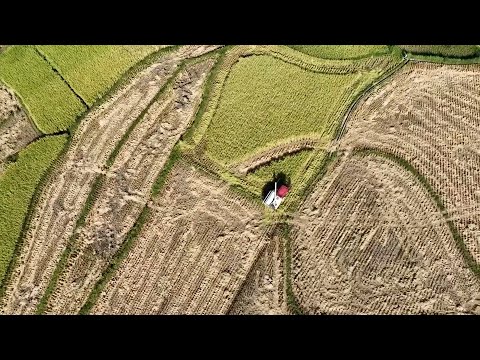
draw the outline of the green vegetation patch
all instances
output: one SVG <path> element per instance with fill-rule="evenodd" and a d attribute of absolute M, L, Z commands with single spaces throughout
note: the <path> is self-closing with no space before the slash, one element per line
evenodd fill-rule
<path fill-rule="evenodd" d="M 159 50 L 159 46 L 149 45 L 145 46 L 135 45 L 128 46 L 112 45 L 50 45 L 37 47 L 47 58 L 52 65 L 61 73 L 64 79 L 68 82 L 89 106 L 92 106 L 95 101 L 102 97 L 113 84 L 133 65 L 155 51 Z"/>
<path fill-rule="evenodd" d="M 288 155 L 280 159 L 272 161 L 264 166 L 260 167 L 246 176 L 246 180 L 256 185 L 256 189 L 259 195 L 261 192 L 261 186 L 274 178 L 274 174 L 283 173 L 295 183 L 295 180 L 311 155 L 313 151 L 309 150 L 303 150 L 294 154 Z"/>
<path fill-rule="evenodd" d="M 291 45 L 290 47 L 306 54 L 317 57 L 327 59 L 354 59 L 385 54 L 389 52 L 389 47 L 386 45 Z"/>
<path fill-rule="evenodd" d="M 6 270 L 14 252 L 16 243 L 21 233 L 23 224 L 28 211 L 30 202 L 37 186 L 47 170 L 60 153 L 67 141 L 67 135 L 58 135 L 60 136 L 45 137 L 33 143 L 21 151 L 16 161 L 8 165 L 5 171 L 0 177 L 0 282 L 3 280 Z"/>
<path fill-rule="evenodd" d="M 447 57 L 462 58 L 470 58 L 480 56 L 480 48 L 476 45 L 401 45 L 400 47 L 404 50 L 413 54 Z"/>
<path fill-rule="evenodd" d="M 233 66 L 224 86 L 218 107 L 206 133 L 206 150 L 208 155 L 220 162 L 227 164 L 237 159 L 242 158 L 260 148 L 266 147 L 295 136 L 318 134 L 325 135 L 324 130 L 333 122 L 338 121 L 341 113 L 350 105 L 352 88 L 360 88 L 365 79 L 361 73 L 354 73 L 341 75 L 312 72 L 267 55 L 243 57 Z"/>
<path fill-rule="evenodd" d="M 36 51 L 33 46 L 9 46 L 0 56 L 0 80 L 13 89 L 22 101 L 39 130 L 44 133 L 49 134 L 65 130 L 70 126 L 79 115 L 85 111 L 85 107 L 59 75 L 55 73 L 51 67 Z"/>

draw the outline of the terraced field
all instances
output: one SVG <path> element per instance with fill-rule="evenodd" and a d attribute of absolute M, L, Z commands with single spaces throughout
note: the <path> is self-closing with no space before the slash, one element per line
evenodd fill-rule
<path fill-rule="evenodd" d="M 215 46 L 186 46 L 162 58 L 156 63 L 141 72 L 126 86 L 118 90 L 109 100 L 87 115 L 75 133 L 68 151 L 51 176 L 49 182 L 43 191 L 31 225 L 25 239 L 25 244 L 20 256 L 20 266 L 15 270 L 7 288 L 4 311 L 10 313 L 34 313 L 45 291 L 60 257 L 75 229 L 75 223 L 80 217 L 89 194 L 97 176 L 104 173 L 107 160 L 129 127 L 149 105 L 161 88 L 173 74 L 183 59 L 200 55 L 215 48 Z"/>
<path fill-rule="evenodd" d="M 476 261 L 480 263 L 480 155 L 480 69 L 478 65 L 459 66 L 413 63 L 407 65 L 395 75 L 388 83 L 366 99 L 352 115 L 346 127 L 346 133 L 340 144 L 340 149 L 350 149 L 354 147 L 370 147 L 393 153 L 405 159 L 427 179 L 444 204 L 447 217 L 451 219 L 462 235 L 463 240 Z"/>
<path fill-rule="evenodd" d="M 134 224 L 150 196 L 150 190 L 169 156 L 173 147 L 190 123 L 200 102 L 203 83 L 214 61 L 210 59 L 193 65 L 189 65 L 179 73 L 171 86 L 151 105 L 143 118 L 126 141 L 106 174 L 102 185 L 98 190 L 95 201 L 83 227 L 79 230 L 74 253 L 68 260 L 65 268 L 60 276 L 58 285 L 52 296 L 48 309 L 51 313 L 75 313 L 79 311 L 110 260 L 124 240 L 129 230 Z"/>
<path fill-rule="evenodd" d="M 478 81 L 480 73 L 477 65 L 452 66 L 421 63 L 406 64 L 382 86 L 375 89 L 361 100 L 350 115 L 334 147 L 342 156 L 302 207 L 295 225 L 293 246 L 294 272 L 293 278 L 294 292 L 303 308 L 312 313 L 479 313 L 479 232 L 478 208 L 480 204 L 477 187 L 480 161 L 478 150 Z"/>
<path fill-rule="evenodd" d="M 151 214 L 146 222 L 128 254 L 111 280 L 107 285 L 92 310 L 92 314 L 221 314 L 227 312 L 256 258 L 266 244 L 268 228 L 261 226 L 261 208 L 250 203 L 230 191 L 227 185 L 181 163 L 173 168 L 163 192 L 149 204 Z"/>
<path fill-rule="evenodd" d="M 35 140 L 40 134 L 26 114 L 21 104 L 11 90 L 0 84 L 0 175 L 7 159 L 9 157 L 17 153 L 28 144 Z"/>
<path fill-rule="evenodd" d="M 466 265 L 447 225 L 430 196 L 414 176 L 396 164 L 377 156 L 363 156 L 355 155 L 341 160 L 340 164 L 326 180 L 319 184 L 315 191 L 301 207 L 298 223 L 294 230 L 293 273 L 294 292 L 303 308 L 309 313 L 350 314 L 354 313 L 389 314 L 424 313 L 468 313 L 468 303 L 480 294 L 477 278 Z"/>
<path fill-rule="evenodd" d="M 248 46 L 13 46 L 6 47 L 0 54 L 0 296 L 0 313 L 12 314 L 480 314 L 480 65 L 474 63 L 478 46 L 437 46 L 435 55 L 411 55 L 419 49 L 380 45 Z M 277 212 L 261 204 L 268 182 L 281 174 L 291 190 Z M 442 51 L 457 57 L 437 57 Z"/>

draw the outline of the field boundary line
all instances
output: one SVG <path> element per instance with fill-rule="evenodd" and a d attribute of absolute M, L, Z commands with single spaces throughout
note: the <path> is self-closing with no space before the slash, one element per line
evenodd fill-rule
<path fill-rule="evenodd" d="M 16 242 L 13 254 L 11 258 L 3 279 L 0 280 L 0 308 L 3 307 L 4 297 L 6 293 L 6 289 L 10 283 L 13 271 L 16 267 L 19 255 L 23 246 L 26 233 L 29 229 L 33 214 L 33 212 L 37 205 L 41 194 L 46 185 L 47 185 L 54 170 L 67 150 L 71 138 L 67 133 L 52 135 L 46 134 L 42 137 L 59 136 L 67 134 L 67 141 L 60 153 L 43 175 L 37 185 L 30 201 L 26 215 L 22 224 L 22 228 L 19 236 Z M 39 138 L 35 140 L 41 139 Z"/>
<path fill-rule="evenodd" d="M 78 237 L 78 233 L 96 200 L 96 195 L 103 183 L 106 176 L 102 174 L 97 176 L 95 181 L 84 205 L 80 216 L 75 225 L 72 236 L 69 238 L 66 249 L 62 253 L 61 257 L 53 273 L 46 290 L 37 307 L 37 314 L 43 314 L 48 308 L 48 303 L 57 286 L 58 280 L 66 265 Z M 121 148 L 127 140 L 131 133 L 140 122 L 153 104 L 162 96 L 183 67 L 183 62 L 173 73 L 159 90 L 148 104 L 132 123 L 115 146 L 107 160 L 104 170 L 108 170 L 113 163 Z"/>
<path fill-rule="evenodd" d="M 86 102 L 81 96 L 63 76 L 61 72 L 55 67 L 50 59 L 35 45 L 33 45 L 34 50 L 35 50 L 40 57 L 45 61 L 55 74 L 57 74 L 60 78 L 68 87 L 72 92 L 80 101 L 84 107 L 88 110 L 89 108 L 88 104 Z"/>
<path fill-rule="evenodd" d="M 439 194 L 434 189 L 426 177 L 407 160 L 400 156 L 390 152 L 374 148 L 362 147 L 353 149 L 351 156 L 360 155 L 366 156 L 371 155 L 383 157 L 395 163 L 412 174 L 417 181 L 426 189 L 428 194 L 435 204 L 448 226 L 457 247 L 464 259 L 464 262 L 477 278 L 477 280 L 480 280 L 480 264 L 475 259 L 467 248 L 462 236 L 453 222 L 448 216 L 448 212 Z"/>
<path fill-rule="evenodd" d="M 334 131 L 333 142 L 336 143 L 342 138 L 345 133 L 347 124 L 350 116 L 352 112 L 356 109 L 360 102 L 372 94 L 376 90 L 380 87 L 384 85 L 385 82 L 399 70 L 409 62 L 405 58 L 397 64 L 383 74 L 369 86 L 359 93 L 342 117 L 342 120 Z"/>
<path fill-rule="evenodd" d="M 309 54 L 297 49 L 292 47 L 292 45 L 285 45 L 288 47 L 303 54 L 316 58 L 318 58 L 326 60 L 338 60 L 342 61 L 355 60 L 361 60 L 366 58 L 379 57 L 385 55 L 391 54 L 393 51 L 390 45 L 384 45 L 387 46 L 388 50 L 384 52 L 376 51 L 365 55 L 348 58 L 331 58 L 312 55 Z"/>
<path fill-rule="evenodd" d="M 0 85 L 2 85 L 12 92 L 16 99 L 20 104 L 28 119 L 30 123 L 35 130 L 35 131 L 41 135 L 56 135 L 54 134 L 46 134 L 42 131 L 39 128 L 33 119 L 32 115 L 30 114 L 30 110 L 28 109 L 20 96 L 11 86 L 6 83 L 1 79 L 0 80 Z M 1 124 L 0 127 L 1 129 Z"/>

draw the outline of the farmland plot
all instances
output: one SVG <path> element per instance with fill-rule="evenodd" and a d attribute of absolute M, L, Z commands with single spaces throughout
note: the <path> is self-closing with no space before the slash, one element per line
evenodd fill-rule
<path fill-rule="evenodd" d="M 33 46 L 10 46 L 0 56 L 0 79 L 16 93 L 22 101 L 39 130 L 45 133 L 53 133 L 67 129 L 79 115 L 85 111 L 85 107 L 59 75 L 55 73 L 48 63 L 38 54 Z"/>
<path fill-rule="evenodd" d="M 344 137 L 339 141 L 339 148 L 347 150 L 357 147 L 370 147 L 393 153 L 405 159 L 425 177 L 439 196 L 446 209 L 446 215 L 457 227 L 468 249 L 479 264 L 480 261 L 480 65 L 465 65 L 459 66 L 418 63 L 411 63 L 395 74 L 385 86 L 381 87 L 360 102 L 348 121 Z"/>
<path fill-rule="evenodd" d="M 41 138 L 19 151 L 16 161 L 7 165 L 3 174 L 0 174 L 0 283 L 2 283 L 3 279 L 13 255 L 17 242 L 22 231 L 22 227 L 30 205 L 31 200 L 41 179 L 59 154 L 65 145 L 67 140 L 66 135 L 60 135 Z"/>
<path fill-rule="evenodd" d="M 32 124 L 15 95 L 7 88 L 1 85 L 0 86 L 0 176 L 2 172 L 2 162 L 8 157 L 18 152 L 28 144 L 37 138 L 40 134 Z"/>
<path fill-rule="evenodd" d="M 283 246 L 281 236 L 275 233 L 269 243 L 258 257 L 234 302 L 229 310 L 228 314 L 235 315 L 247 314 L 250 315 L 263 315 L 267 314 L 274 315 L 287 313 L 284 290 L 283 263 Z"/>
<path fill-rule="evenodd" d="M 247 275 L 256 258 L 266 244 L 268 229 L 261 225 L 261 207 L 253 205 L 230 191 L 228 185 L 182 163 L 177 163 L 168 177 L 164 190 L 149 204 L 151 214 L 134 243 L 132 248 L 111 280 L 107 284 L 91 312 L 95 314 L 224 314 L 229 308 Z"/>
<path fill-rule="evenodd" d="M 97 175 L 105 173 L 107 160 L 126 131 L 148 106 L 160 89 L 172 75 L 182 60 L 189 57 L 198 56 L 217 47 L 215 46 L 185 46 L 174 52 L 165 56 L 135 76 L 129 84 L 118 90 L 109 100 L 87 115 L 75 133 L 68 150 L 61 162 L 53 172 L 40 198 L 39 203 L 25 239 L 25 245 L 21 251 L 19 264 L 13 273 L 8 285 L 6 295 L 3 299 L 2 311 L 8 313 L 30 313 L 34 312 L 54 270 L 61 254 L 73 232 Z"/>
<path fill-rule="evenodd" d="M 116 45 L 44 45 L 36 47 L 62 75 L 62 76 L 75 90 L 89 106 L 90 106 L 103 95 L 115 82 L 119 77 L 133 65 L 151 53 L 160 49 L 160 46 L 150 45 L 145 46 L 135 45 L 126 46 Z"/>
<path fill-rule="evenodd" d="M 462 255 L 456 245 L 444 218 L 423 186 L 413 175 L 392 161 L 379 156 L 357 154 L 352 156 L 346 155 L 328 177 L 323 179 L 302 206 L 292 234 L 293 244 L 293 286 L 294 292 L 302 307 L 309 313 L 347 314 L 356 313 L 383 314 L 442 313 L 455 313 L 480 312 L 480 306 L 475 308 L 475 299 L 480 296 L 478 280 L 465 264 Z"/>
<path fill-rule="evenodd" d="M 201 98 L 203 83 L 214 62 L 213 58 L 202 62 L 190 65 L 181 71 L 173 83 L 159 99 L 155 101 L 122 147 L 114 162 L 106 174 L 106 180 L 98 192 L 96 200 L 76 242 L 76 251 L 69 260 L 50 301 L 47 312 L 56 313 L 75 313 L 79 311 L 97 281 L 138 217 L 150 196 L 150 191 L 156 178 L 162 169 L 173 147 L 192 120 Z"/>
<path fill-rule="evenodd" d="M 259 185 L 270 171 L 280 167 L 280 162 L 267 167 L 268 162 L 283 159 L 290 167 L 289 176 L 296 181 L 285 207 L 295 207 L 306 184 L 312 179 L 321 163 L 324 154 L 323 149 L 329 146 L 339 123 L 356 97 L 368 86 L 388 71 L 401 64 L 402 59 L 392 54 L 353 60 L 340 60 L 316 58 L 284 46 L 238 46 L 228 50 L 215 67 L 205 104 L 193 129 L 186 137 L 184 154 L 241 190 L 257 197 L 263 185 Z M 303 150 L 312 150 L 298 155 Z"/>

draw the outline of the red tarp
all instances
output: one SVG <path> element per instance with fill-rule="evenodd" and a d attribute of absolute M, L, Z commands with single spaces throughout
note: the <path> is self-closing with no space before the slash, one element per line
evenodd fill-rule
<path fill-rule="evenodd" d="M 287 186 L 283 185 L 282 185 L 278 188 L 277 193 L 277 195 L 282 198 L 285 197 L 289 190 Z"/>

